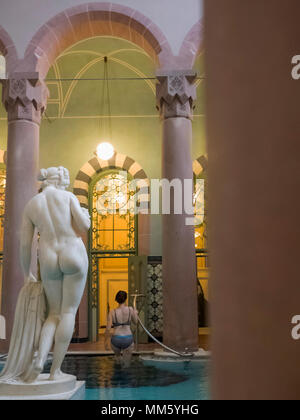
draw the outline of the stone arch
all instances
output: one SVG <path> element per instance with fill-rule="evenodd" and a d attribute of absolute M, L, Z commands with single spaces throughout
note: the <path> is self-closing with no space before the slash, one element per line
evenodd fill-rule
<path fill-rule="evenodd" d="M 137 180 L 137 185 L 139 197 L 140 205 L 139 207 L 141 212 L 144 210 L 148 210 L 150 201 L 149 190 L 150 183 L 145 172 L 140 164 L 139 164 L 131 158 L 123 154 L 115 153 L 111 160 L 105 161 L 95 156 L 83 165 L 79 171 L 74 182 L 73 192 L 77 197 L 82 207 L 88 208 L 88 200 L 89 186 L 93 176 L 103 171 L 110 169 L 118 169 L 126 171 L 135 179 Z"/>
<path fill-rule="evenodd" d="M 149 255 L 150 249 L 150 183 L 146 174 L 141 165 L 131 158 L 123 154 L 117 153 L 109 160 L 107 161 L 102 160 L 95 156 L 83 165 L 79 171 L 74 182 L 73 192 L 77 197 L 82 207 L 87 208 L 89 203 L 88 198 L 89 190 L 89 186 L 92 180 L 93 176 L 109 169 L 119 169 L 128 172 L 137 182 L 139 204 L 138 225 L 138 251 L 139 255 Z"/>
<path fill-rule="evenodd" d="M 198 177 L 202 172 L 207 171 L 208 164 L 208 160 L 206 155 L 201 155 L 199 158 L 194 160 L 193 163 L 193 172 L 196 177 Z"/>
<path fill-rule="evenodd" d="M 11 38 L 4 28 L 0 25 L 0 54 L 4 56 L 6 60 L 6 69 L 8 73 L 12 71 L 14 66 L 17 62 L 18 58 L 16 49 L 14 43 Z"/>
<path fill-rule="evenodd" d="M 190 30 L 187 34 L 184 40 L 180 49 L 179 55 L 179 59 L 180 63 L 185 64 L 185 68 L 193 68 L 194 63 L 197 57 L 200 53 L 203 47 L 203 41 L 204 33 L 203 24 L 200 19 Z"/>
<path fill-rule="evenodd" d="M 171 48 L 166 38 L 160 29 L 149 19 L 136 10 L 113 3 L 109 3 L 95 2 L 69 8 L 55 16 L 42 26 L 36 33 L 31 40 L 26 50 L 24 64 L 22 70 L 31 71 L 39 71 L 41 77 L 45 77 L 50 67 L 58 56 L 67 48 L 75 43 L 85 39 L 97 36 L 113 36 L 125 39 L 134 43 L 143 48 L 153 59 L 156 62 L 157 66 L 169 61 L 169 57 L 172 56 Z"/>

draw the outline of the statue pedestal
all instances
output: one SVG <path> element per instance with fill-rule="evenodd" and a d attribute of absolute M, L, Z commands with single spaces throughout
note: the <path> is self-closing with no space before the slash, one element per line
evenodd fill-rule
<path fill-rule="evenodd" d="M 57 380 L 53 381 L 48 380 L 50 374 L 41 374 L 34 383 L 26 383 L 15 380 L 5 383 L 0 383 L 0 400 L 75 400 L 84 399 L 85 383 L 84 381 L 77 381 L 75 376 L 66 374 Z"/>

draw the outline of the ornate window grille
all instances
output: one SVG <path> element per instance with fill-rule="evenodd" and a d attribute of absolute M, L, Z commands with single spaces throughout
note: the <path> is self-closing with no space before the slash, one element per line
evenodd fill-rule
<path fill-rule="evenodd" d="M 91 215 L 92 223 L 92 239 L 91 248 L 92 252 L 113 253 L 123 253 L 134 254 L 136 249 L 136 226 L 135 203 L 135 191 L 130 188 L 130 181 L 127 177 L 127 173 L 121 173 L 113 172 L 105 175 L 100 178 L 93 187 L 92 198 L 92 211 Z"/>
<path fill-rule="evenodd" d="M 195 247 L 197 259 L 197 268 L 208 268 L 209 264 L 208 260 L 207 241 L 207 208 L 206 204 L 207 198 L 207 182 L 204 174 L 203 177 L 195 179 L 194 206 L 195 204 L 195 218 L 196 222 L 195 229 Z"/>

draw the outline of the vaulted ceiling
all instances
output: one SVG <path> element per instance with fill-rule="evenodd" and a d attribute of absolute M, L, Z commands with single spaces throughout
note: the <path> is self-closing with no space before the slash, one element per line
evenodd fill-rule
<path fill-rule="evenodd" d="M 142 49 L 131 43 L 117 38 L 97 37 L 76 44 L 59 56 L 54 65 L 50 70 L 47 77 L 47 82 L 50 92 L 47 114 L 50 118 L 90 118 L 108 115 L 108 108 L 103 103 L 103 90 L 105 82 L 91 79 L 101 79 L 104 75 L 104 57 L 108 56 L 108 78 L 113 79 L 124 79 L 109 81 L 109 87 L 112 116 L 133 116 L 152 115 L 156 114 L 155 105 L 155 80 L 143 80 L 143 78 L 154 78 L 154 63 Z M 53 79 L 65 79 L 62 81 L 57 81 Z M 72 81 L 67 79 L 78 79 Z"/>
<path fill-rule="evenodd" d="M 55 143 L 55 137 L 59 143 L 62 137 L 83 138 L 84 133 L 90 133 L 90 138 L 97 137 L 101 128 L 105 130 L 108 123 L 108 106 L 103 101 L 103 94 L 104 82 L 96 79 L 103 79 L 104 73 L 104 57 L 108 56 L 108 75 L 110 79 L 119 79 L 109 81 L 112 122 L 113 127 L 119 132 L 126 127 L 124 134 L 133 137 L 145 127 L 157 127 L 155 133 L 159 130 L 159 123 L 155 97 L 155 66 L 151 58 L 138 46 L 122 39 L 111 37 L 96 37 L 79 42 L 63 52 L 57 59 L 47 75 L 47 83 L 50 93 L 46 114 L 43 119 L 41 137 L 41 146 L 45 145 L 46 150 L 41 149 L 42 161 L 49 154 L 50 146 L 46 146 Z M 197 97 L 194 121 L 194 135 L 193 154 L 197 157 L 204 152 L 205 129 L 204 124 L 204 80 L 199 78 L 196 82 L 197 88 Z M 6 112 L 0 104 L 0 149 L 6 149 Z M 203 53 L 197 57 L 194 67 L 200 77 L 204 77 L 204 70 Z M 132 128 L 132 134 L 130 121 L 135 125 L 136 131 Z M 151 134 L 148 128 L 149 138 L 154 135 L 154 130 Z"/>
<path fill-rule="evenodd" d="M 110 37 L 98 37 L 86 40 L 74 45 L 59 56 L 47 75 L 47 83 L 50 93 L 50 97 L 47 109 L 48 118 L 73 118 L 96 117 L 107 113 L 107 108 L 103 107 L 102 97 L 104 81 L 89 79 L 102 79 L 104 72 L 104 56 L 108 56 L 108 70 L 110 79 L 118 78 L 124 80 L 114 80 L 109 82 L 109 88 L 111 100 L 111 111 L 113 116 L 138 115 L 157 115 L 155 108 L 155 79 L 155 70 L 153 61 L 141 48 L 127 41 Z M 203 88 L 203 80 L 197 80 L 198 94 L 195 112 L 196 116 L 204 113 L 203 104 L 204 93 Z M 200 77 L 204 76 L 203 54 L 196 59 L 195 69 Z M 1 105 L 0 117 L 5 118 L 7 114 Z M 0 75 L 4 65 L 0 58 Z"/>

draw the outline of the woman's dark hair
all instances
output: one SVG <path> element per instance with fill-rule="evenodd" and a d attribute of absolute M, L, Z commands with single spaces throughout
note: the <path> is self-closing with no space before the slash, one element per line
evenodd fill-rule
<path fill-rule="evenodd" d="M 124 303 L 127 299 L 127 292 L 125 291 L 119 291 L 116 295 L 116 296 L 115 300 L 120 304 Z"/>

